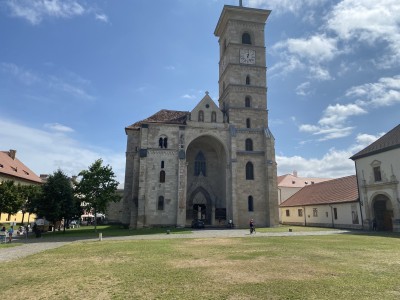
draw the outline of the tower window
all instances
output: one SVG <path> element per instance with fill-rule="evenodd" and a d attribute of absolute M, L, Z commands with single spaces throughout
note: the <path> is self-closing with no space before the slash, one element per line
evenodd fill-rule
<path fill-rule="evenodd" d="M 223 51 L 224 53 L 227 47 L 227 42 L 225 38 L 223 45 Z"/>
<path fill-rule="evenodd" d="M 254 168 L 252 163 L 250 162 L 249 161 L 246 165 L 246 180 L 254 180 Z"/>
<path fill-rule="evenodd" d="M 246 138 L 245 145 L 245 150 L 248 151 L 253 151 L 253 143 L 251 139 L 249 137 L 247 140 Z"/>
<path fill-rule="evenodd" d="M 214 110 L 211 114 L 211 122 L 215 122 L 214 123 L 216 122 L 216 113 Z"/>
<path fill-rule="evenodd" d="M 164 161 L 161 161 L 161 167 L 163 170 L 165 165 Z"/>
<path fill-rule="evenodd" d="M 162 148 L 167 148 L 168 146 L 168 141 L 167 137 L 160 137 L 159 140 L 159 147 Z"/>
<path fill-rule="evenodd" d="M 250 34 L 246 32 L 247 33 L 243 33 L 242 36 L 242 44 L 251 44 L 251 38 Z"/>
<path fill-rule="evenodd" d="M 195 176 L 199 176 L 201 174 L 204 176 L 206 176 L 206 160 L 203 153 L 201 151 L 196 155 L 195 160 Z"/>
<path fill-rule="evenodd" d="M 200 122 L 204 122 L 204 113 L 201 109 L 198 113 L 198 121 Z"/>
<path fill-rule="evenodd" d="M 158 197 L 157 210 L 164 210 L 164 198 L 163 196 L 160 196 Z"/>
<path fill-rule="evenodd" d="M 245 107 L 251 107 L 251 100 L 249 96 L 246 96 L 245 99 Z"/>
<path fill-rule="evenodd" d="M 253 212 L 254 210 L 253 198 L 252 196 L 248 196 L 248 211 Z"/>
<path fill-rule="evenodd" d="M 250 118 L 247 118 L 246 121 L 246 128 L 251 128 L 251 122 Z"/>
<path fill-rule="evenodd" d="M 246 85 L 250 85 L 250 75 L 247 75 L 246 78 Z"/>
<path fill-rule="evenodd" d="M 163 170 L 160 171 L 159 182 L 161 183 L 165 183 L 165 171 Z"/>

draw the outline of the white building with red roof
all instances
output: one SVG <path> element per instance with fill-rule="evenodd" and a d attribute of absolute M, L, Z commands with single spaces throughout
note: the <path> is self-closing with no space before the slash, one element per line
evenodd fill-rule
<path fill-rule="evenodd" d="M 7 151 L 0 151 L 0 182 L 8 180 L 12 180 L 16 183 L 25 184 L 42 184 L 41 178 L 37 175 L 16 157 L 16 150 L 11 150 Z"/>
<path fill-rule="evenodd" d="M 306 186 L 282 203 L 280 207 L 282 218 L 282 224 L 323 227 L 359 229 L 362 229 L 361 207 L 359 199 L 356 175 L 343 177 Z"/>
<path fill-rule="evenodd" d="M 400 176 L 400 124 L 368 146 L 351 157 L 355 162 L 356 171 L 361 200 L 363 211 L 363 222 L 366 228 L 372 229 L 374 223 L 376 223 L 377 230 L 382 231 L 391 231 L 400 232 L 400 186 L 399 182 Z"/>
<path fill-rule="evenodd" d="M 11 150 L 7 151 L 0 151 L 0 184 L 5 181 L 14 181 L 14 184 L 29 185 L 38 185 L 43 183 L 40 177 L 35 174 L 35 173 L 16 157 L 16 150 Z M 25 221 L 29 219 L 29 214 L 27 213 L 23 216 L 22 210 L 14 215 L 2 214 L 0 211 L 0 222 L 20 222 L 24 219 Z M 35 218 L 35 214 L 30 217 Z"/>

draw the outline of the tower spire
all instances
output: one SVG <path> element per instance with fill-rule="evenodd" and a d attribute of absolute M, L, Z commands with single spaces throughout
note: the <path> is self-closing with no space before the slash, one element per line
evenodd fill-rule
<path fill-rule="evenodd" d="M 243 5 L 242 4 L 242 0 L 239 0 L 239 6 L 242 7 Z"/>

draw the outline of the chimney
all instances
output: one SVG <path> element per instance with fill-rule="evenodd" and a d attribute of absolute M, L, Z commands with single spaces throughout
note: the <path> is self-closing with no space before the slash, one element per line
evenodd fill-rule
<path fill-rule="evenodd" d="M 293 170 L 293 176 L 296 177 L 298 176 L 296 175 L 298 175 L 296 170 Z"/>
<path fill-rule="evenodd" d="M 10 149 L 9 152 L 9 156 L 14 160 L 15 160 L 16 154 L 16 150 Z"/>

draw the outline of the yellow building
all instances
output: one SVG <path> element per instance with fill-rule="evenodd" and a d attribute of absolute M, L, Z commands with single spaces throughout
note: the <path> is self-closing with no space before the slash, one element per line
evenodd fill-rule
<path fill-rule="evenodd" d="M 39 185 L 43 183 L 40 177 L 38 176 L 24 164 L 16 157 L 16 150 L 11 150 L 7 151 L 0 151 L 0 184 L 5 181 L 13 180 L 15 184 L 28 185 Z M 23 214 L 20 210 L 16 215 L 11 215 L 4 213 L 0 213 L 0 223 L 8 223 L 12 222 L 21 223 L 23 219 L 25 223 L 29 221 L 29 222 L 33 221 L 37 216 L 32 214 L 27 213 Z"/>

